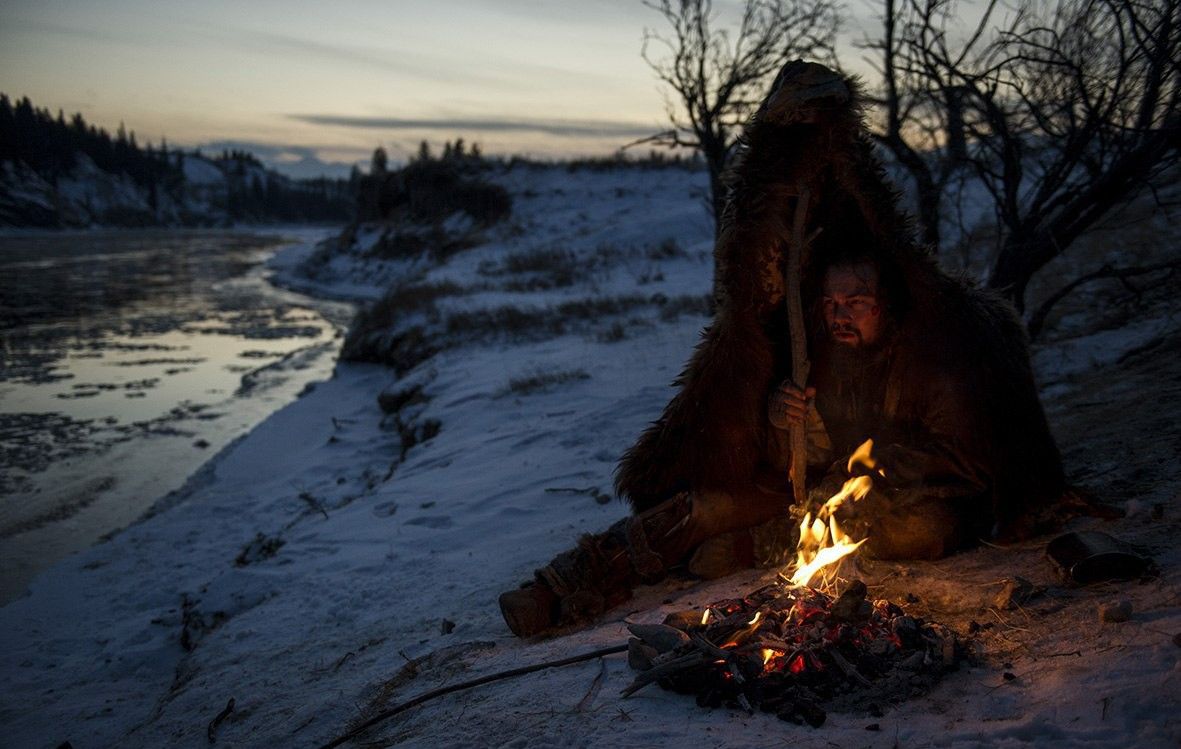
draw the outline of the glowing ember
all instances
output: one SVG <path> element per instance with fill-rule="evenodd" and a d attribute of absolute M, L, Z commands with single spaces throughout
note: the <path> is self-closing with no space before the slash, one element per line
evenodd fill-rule
<path fill-rule="evenodd" d="M 817 727 L 824 723 L 827 709 L 864 711 L 866 704 L 886 704 L 931 687 L 947 669 L 955 668 L 964 653 L 953 632 L 940 625 L 924 623 L 888 601 L 868 598 L 868 586 L 856 579 L 836 597 L 810 587 L 794 585 L 783 578 L 740 598 L 714 602 L 706 624 L 698 624 L 698 615 L 670 614 L 663 625 L 628 625 L 634 637 L 629 643 L 629 662 L 639 673 L 623 693 L 625 697 L 650 684 L 695 696 L 699 705 L 709 708 L 727 706 L 773 713 L 785 721 Z"/>
<path fill-rule="evenodd" d="M 849 501 L 856 502 L 865 497 L 873 487 L 873 475 L 884 477 L 884 470 L 879 467 L 872 453 L 873 441 L 869 439 L 859 446 L 849 458 L 847 469 L 851 474 L 857 467 L 870 473 L 856 476 L 846 481 L 841 490 L 834 495 L 819 509 L 815 518 L 808 512 L 801 522 L 797 552 L 796 569 L 789 579 L 793 585 L 809 586 L 818 574 L 854 552 L 864 543 L 866 539 L 855 541 L 841 529 L 835 514 L 842 505 Z"/>

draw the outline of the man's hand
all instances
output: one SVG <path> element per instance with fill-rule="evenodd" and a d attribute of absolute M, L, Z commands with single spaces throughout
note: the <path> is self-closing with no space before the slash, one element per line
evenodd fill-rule
<path fill-rule="evenodd" d="M 768 414 L 771 424 L 775 427 L 781 429 L 788 429 L 794 424 L 802 424 L 817 392 L 813 386 L 802 389 L 789 380 L 785 380 L 772 392 L 768 402 Z"/>

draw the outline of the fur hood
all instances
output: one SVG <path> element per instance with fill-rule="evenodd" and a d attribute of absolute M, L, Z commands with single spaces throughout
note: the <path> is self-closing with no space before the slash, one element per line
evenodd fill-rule
<path fill-rule="evenodd" d="M 800 184 L 811 186 L 807 230 L 821 229 L 803 270 L 804 308 L 818 286 L 815 260 L 845 243 L 871 247 L 882 266 L 898 276 L 907 329 L 937 361 L 971 365 L 974 382 L 980 386 L 980 411 L 998 470 L 994 483 L 997 519 L 1007 524 L 1025 507 L 1057 498 L 1063 486 L 1061 463 L 1035 390 L 1024 329 L 1009 304 L 939 269 L 928 250 L 916 243 L 910 219 L 903 213 L 863 127 L 856 84 L 819 65 L 797 61 L 784 66 L 766 99 L 746 128 L 728 177 L 729 195 L 715 247 L 715 317 L 676 384 L 680 391 L 623 457 L 616 472 L 616 492 L 640 512 L 681 491 L 743 491 L 750 488 L 771 438 L 765 403 L 772 388 L 790 372 L 790 348 L 784 296 L 785 246 Z"/>

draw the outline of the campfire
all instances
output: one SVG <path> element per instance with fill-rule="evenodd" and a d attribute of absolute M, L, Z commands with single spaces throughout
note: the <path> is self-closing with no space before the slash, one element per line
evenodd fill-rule
<path fill-rule="evenodd" d="M 652 683 L 679 693 L 694 694 L 702 707 L 735 706 L 752 713 L 756 708 L 792 722 L 819 727 L 826 720 L 826 709 L 858 709 L 879 715 L 882 705 L 922 692 L 961 660 L 964 650 L 951 629 L 910 616 L 894 602 L 867 599 L 867 586 L 859 580 L 848 582 L 836 596 L 838 563 L 856 551 L 866 539 L 854 540 L 842 530 L 836 516 L 843 504 L 864 498 L 882 472 L 872 457 L 872 441 L 865 442 L 849 460 L 849 474 L 857 474 L 815 513 L 807 513 L 801 522 L 796 564 L 790 573 L 744 597 L 717 602 L 701 610 L 673 613 L 661 624 L 630 624 L 629 664 L 640 673 L 623 693 L 625 697 Z"/>

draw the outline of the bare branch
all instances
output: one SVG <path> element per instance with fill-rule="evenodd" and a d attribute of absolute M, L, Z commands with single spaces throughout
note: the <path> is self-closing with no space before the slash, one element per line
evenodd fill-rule
<path fill-rule="evenodd" d="M 721 215 L 725 197 L 721 176 L 738 130 L 755 110 L 772 78 L 785 63 L 797 58 L 816 58 L 833 61 L 835 36 L 840 21 L 835 0 L 745 0 L 733 27 L 722 27 L 710 0 L 646 0 L 644 4 L 659 14 L 666 25 L 663 34 L 646 29 L 641 55 L 662 83 L 672 92 L 669 119 L 674 135 L 664 134 L 642 141 L 695 148 L 703 154 L 710 173 L 712 203 L 715 216 Z"/>

